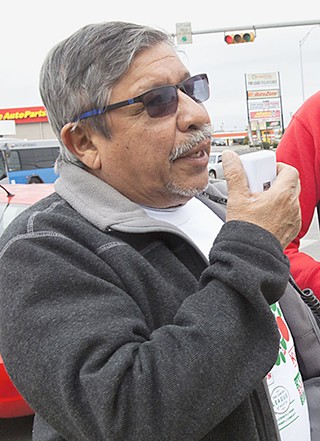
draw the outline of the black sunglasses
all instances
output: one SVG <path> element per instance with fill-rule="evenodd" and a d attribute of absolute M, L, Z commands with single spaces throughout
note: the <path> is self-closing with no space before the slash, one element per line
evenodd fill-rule
<path fill-rule="evenodd" d="M 207 100 L 210 95 L 208 78 L 206 74 L 200 74 L 189 78 L 179 84 L 159 87 L 146 92 L 136 97 L 123 101 L 105 106 L 103 108 L 90 110 L 79 115 L 74 121 L 79 121 L 94 116 L 102 114 L 106 112 L 140 102 L 143 103 L 145 109 L 151 118 L 158 118 L 173 114 L 176 112 L 178 105 L 178 89 L 182 91 L 196 102 L 201 103 Z"/>

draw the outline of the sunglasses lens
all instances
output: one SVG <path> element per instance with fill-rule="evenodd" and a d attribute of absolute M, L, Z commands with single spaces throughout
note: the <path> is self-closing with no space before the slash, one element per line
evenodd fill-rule
<path fill-rule="evenodd" d="M 206 75 L 202 74 L 203 75 L 197 75 L 186 80 L 183 84 L 183 91 L 197 103 L 201 103 L 207 100 L 210 96 L 208 80 Z"/>
<path fill-rule="evenodd" d="M 177 109 L 178 101 L 177 91 L 175 86 L 165 86 L 146 93 L 143 99 L 143 103 L 147 112 L 150 117 L 154 118 L 163 117 L 175 113 Z"/>
<path fill-rule="evenodd" d="M 210 97 L 208 80 L 205 74 L 197 75 L 188 79 L 179 86 L 163 86 L 145 93 L 143 96 L 142 101 L 147 112 L 150 117 L 155 118 L 167 116 L 173 114 L 177 111 L 178 103 L 177 87 L 198 103 L 202 103 Z"/>

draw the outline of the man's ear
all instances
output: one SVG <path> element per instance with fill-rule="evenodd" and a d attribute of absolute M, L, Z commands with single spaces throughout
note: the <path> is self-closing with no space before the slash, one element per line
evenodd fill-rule
<path fill-rule="evenodd" d="M 98 170 L 101 166 L 101 162 L 98 150 L 92 142 L 88 128 L 76 123 L 68 123 L 62 128 L 61 133 L 61 138 L 64 144 L 73 155 L 77 157 L 80 161 L 90 169 Z"/>

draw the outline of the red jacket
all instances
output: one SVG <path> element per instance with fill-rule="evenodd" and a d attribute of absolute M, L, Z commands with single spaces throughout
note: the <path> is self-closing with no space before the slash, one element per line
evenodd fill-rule
<path fill-rule="evenodd" d="M 315 208 L 320 199 L 320 92 L 317 92 L 307 100 L 294 115 L 282 138 L 276 152 L 278 161 L 287 163 L 297 168 L 300 174 L 301 186 L 300 200 L 302 217 L 302 227 L 299 234 L 295 240 L 289 245 L 285 251 L 291 262 L 291 271 L 294 277 L 301 288 L 311 288 L 314 292 L 316 296 L 320 299 L 320 263 L 310 256 L 305 253 L 299 251 L 300 239 L 305 236 L 310 226 L 314 213 Z"/>

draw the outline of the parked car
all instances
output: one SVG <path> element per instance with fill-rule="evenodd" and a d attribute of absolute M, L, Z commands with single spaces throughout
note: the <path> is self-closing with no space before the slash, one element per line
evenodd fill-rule
<path fill-rule="evenodd" d="M 6 371 L 1 354 L 0 357 L 0 382 L 1 386 L 0 391 L 0 418 L 10 418 L 31 415 L 34 413 L 33 411 L 20 394 L 10 379 Z"/>
<path fill-rule="evenodd" d="M 39 183 L 35 184 L 4 184 L 0 185 L 0 237 L 7 225 L 19 214 L 28 207 L 54 191 L 53 184 L 48 184 Z"/>
<path fill-rule="evenodd" d="M 12 220 L 28 207 L 44 197 L 50 194 L 54 191 L 53 184 L 6 184 L 0 186 L 0 235 L 2 235 L 4 230 Z M 34 413 L 33 411 L 20 394 L 12 382 L 6 371 L 2 357 L 0 356 L 0 418 L 10 418 L 31 415 Z"/>
<path fill-rule="evenodd" d="M 223 169 L 222 164 L 222 153 L 221 151 L 219 152 L 211 152 L 209 158 L 208 167 L 208 171 L 209 175 L 211 178 L 224 179 Z"/>
<path fill-rule="evenodd" d="M 226 142 L 223 139 L 219 138 L 212 138 L 211 143 L 212 146 L 226 146 Z"/>

